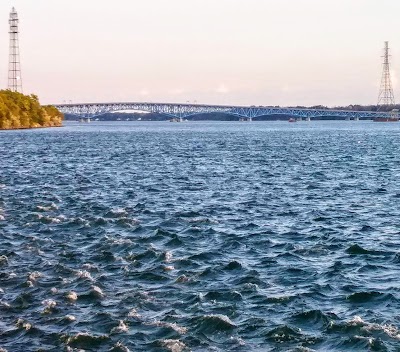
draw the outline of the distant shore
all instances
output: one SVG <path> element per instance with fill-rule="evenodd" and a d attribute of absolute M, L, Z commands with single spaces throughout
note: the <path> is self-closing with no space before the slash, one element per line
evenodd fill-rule
<path fill-rule="evenodd" d="M 146 114 L 114 113 L 109 113 L 102 115 L 93 117 L 90 121 L 113 121 L 117 122 L 136 121 L 142 122 L 151 121 L 156 122 L 165 121 L 169 121 L 170 117 L 158 114 Z M 239 121 L 240 119 L 238 116 L 217 113 L 213 114 L 204 114 L 185 117 L 185 120 L 192 121 Z M 288 115 L 270 115 L 268 116 L 260 116 L 252 119 L 255 121 L 287 121 L 291 118 L 295 118 L 294 116 Z M 333 117 L 312 117 L 311 121 L 345 121 L 345 118 Z M 65 121 L 80 121 L 79 117 L 71 115 L 65 115 Z M 371 120 L 371 118 L 363 118 L 359 120 Z"/>

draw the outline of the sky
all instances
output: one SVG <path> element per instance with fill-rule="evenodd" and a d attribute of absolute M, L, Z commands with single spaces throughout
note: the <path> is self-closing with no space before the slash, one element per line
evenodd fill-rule
<path fill-rule="evenodd" d="M 112 0 L 0 0 L 0 86 L 7 88 L 8 52 L 8 15 L 14 5 L 20 17 L 20 43 L 22 74 L 24 93 L 36 93 L 42 103 L 143 101 L 150 102 L 194 102 L 208 104 L 305 106 L 321 105 L 332 106 L 355 104 L 376 104 L 382 70 L 383 41 L 388 41 L 391 49 L 392 77 L 395 96 L 400 102 L 400 21 L 400 0 Z"/>

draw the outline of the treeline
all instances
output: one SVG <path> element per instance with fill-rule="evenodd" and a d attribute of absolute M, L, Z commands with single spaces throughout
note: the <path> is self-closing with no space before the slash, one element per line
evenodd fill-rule
<path fill-rule="evenodd" d="M 388 112 L 394 109 L 400 109 L 400 105 L 399 104 L 387 106 L 381 105 L 383 106 L 371 105 L 365 105 L 353 104 L 355 105 L 342 106 L 326 107 L 328 106 L 318 105 L 309 107 L 303 106 L 296 106 L 293 108 L 314 109 L 339 110 L 344 110 L 363 111 L 370 111 L 374 112 L 375 111 Z"/>
<path fill-rule="evenodd" d="M 0 90 L 0 129 L 38 128 L 39 127 L 54 127 L 62 125 L 63 115 L 60 111 L 53 106 L 41 106 L 36 95 L 26 95 L 8 90 Z"/>

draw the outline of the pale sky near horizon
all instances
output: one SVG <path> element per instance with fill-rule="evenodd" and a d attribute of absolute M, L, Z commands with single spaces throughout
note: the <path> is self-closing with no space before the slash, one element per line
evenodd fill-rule
<path fill-rule="evenodd" d="M 320 105 L 376 104 L 381 74 L 383 41 L 388 40 L 391 48 L 392 79 L 396 101 L 400 101 L 400 20 L 400 0 L 112 0 L 0 0 L 0 74 L 2 89 L 7 87 L 8 51 L 8 18 L 11 7 L 16 6 L 20 19 L 20 44 L 24 93 L 37 93 L 43 103 L 124 101 L 194 102 L 216 104 L 265 105 Z"/>

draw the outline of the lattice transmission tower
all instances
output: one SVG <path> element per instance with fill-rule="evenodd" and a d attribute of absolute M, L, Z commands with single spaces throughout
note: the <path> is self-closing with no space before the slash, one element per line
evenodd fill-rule
<path fill-rule="evenodd" d="M 19 41 L 19 22 L 18 15 L 14 7 L 13 7 L 10 13 L 9 21 L 10 29 L 9 33 L 10 35 L 9 60 L 8 83 L 8 89 L 15 92 L 22 92 L 22 87 L 21 66 L 20 62 Z"/>
<path fill-rule="evenodd" d="M 382 107 L 389 107 L 395 105 L 394 93 L 393 92 L 390 74 L 389 52 L 389 48 L 388 41 L 385 41 L 384 44 L 383 65 L 383 69 L 380 88 L 378 99 L 378 111 Z"/>

